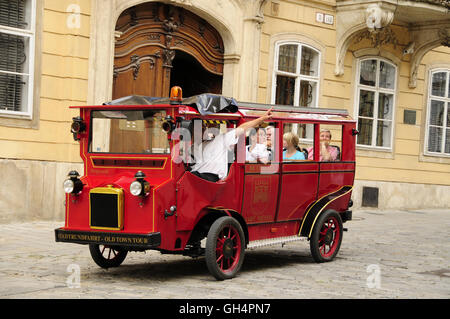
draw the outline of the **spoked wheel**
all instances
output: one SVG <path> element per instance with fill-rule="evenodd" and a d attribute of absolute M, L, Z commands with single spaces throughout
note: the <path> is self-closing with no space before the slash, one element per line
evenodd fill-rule
<path fill-rule="evenodd" d="M 118 267 L 125 259 L 127 255 L 128 251 L 123 249 L 119 247 L 111 246 L 107 246 L 95 244 L 89 244 L 89 249 L 92 257 L 96 264 L 103 268 Z"/>
<path fill-rule="evenodd" d="M 328 210 L 321 215 L 314 226 L 314 228 L 310 240 L 310 248 L 313 259 L 317 262 L 325 262 L 333 260 L 339 251 L 342 239 L 342 232 L 343 230 L 341 217 L 336 211 Z"/>
<path fill-rule="evenodd" d="M 237 220 L 231 217 L 226 216 L 218 219 L 213 223 L 208 233 L 206 242 L 205 255 L 206 263 L 209 271 L 216 279 L 221 280 L 233 278 L 239 271 L 243 263 L 245 252 L 245 237 L 241 226 Z"/>

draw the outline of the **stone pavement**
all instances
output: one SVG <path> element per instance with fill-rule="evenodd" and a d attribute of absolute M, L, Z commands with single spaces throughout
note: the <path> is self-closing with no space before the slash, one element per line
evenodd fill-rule
<path fill-rule="evenodd" d="M 163 255 L 156 251 L 129 253 L 121 267 L 106 270 L 99 268 L 92 260 L 87 246 L 54 242 L 54 228 L 62 226 L 63 222 L 32 222 L 0 225 L 0 299 L 62 298 L 66 299 L 153 298 L 240 299 L 255 298 L 288 299 L 311 298 L 355 298 L 359 299 L 374 298 L 416 298 L 449 299 L 450 292 L 450 209 L 425 210 L 395 211 L 365 210 L 354 211 L 353 220 L 343 225 L 350 231 L 345 232 L 339 254 L 333 262 L 318 264 L 313 261 L 309 249 L 309 242 L 302 241 L 256 249 L 247 251 L 243 267 L 238 276 L 231 280 L 219 282 L 209 275 L 203 257 L 195 259 L 177 255 Z"/>

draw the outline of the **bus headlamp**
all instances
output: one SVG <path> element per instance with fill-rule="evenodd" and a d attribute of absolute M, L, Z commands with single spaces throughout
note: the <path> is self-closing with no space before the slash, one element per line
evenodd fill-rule
<path fill-rule="evenodd" d="M 135 175 L 136 180 L 131 183 L 129 189 L 131 194 L 135 196 L 139 196 L 143 197 L 148 195 L 150 191 L 150 184 L 144 179 L 145 175 L 142 171 L 138 171 Z"/>
<path fill-rule="evenodd" d="M 70 179 L 68 179 L 64 181 L 63 186 L 65 193 L 72 193 L 75 187 L 75 186 L 74 182 Z"/>
<path fill-rule="evenodd" d="M 162 128 L 166 133 L 170 134 L 175 128 L 175 124 L 173 119 L 169 114 L 166 118 L 165 116 L 164 122 L 162 124 Z"/>
<path fill-rule="evenodd" d="M 142 192 L 143 187 L 140 181 L 135 181 L 131 183 L 130 187 L 130 191 L 132 195 L 136 196 L 140 196 Z"/>
<path fill-rule="evenodd" d="M 70 171 L 68 175 L 69 178 L 67 179 L 63 182 L 63 186 L 65 193 L 70 194 L 77 194 L 82 191 L 83 185 L 82 181 L 78 178 L 79 174 L 77 171 Z"/>

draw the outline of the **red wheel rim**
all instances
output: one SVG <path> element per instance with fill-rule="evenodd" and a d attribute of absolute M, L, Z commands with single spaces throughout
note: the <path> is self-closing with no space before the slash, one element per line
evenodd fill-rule
<path fill-rule="evenodd" d="M 238 230 L 229 224 L 222 229 L 217 238 L 216 251 L 216 262 L 219 269 L 224 273 L 232 272 L 237 266 L 240 258 L 241 250 L 241 241 Z"/>
<path fill-rule="evenodd" d="M 320 231 L 318 243 L 319 251 L 322 256 L 326 258 L 332 256 L 336 250 L 340 240 L 341 232 L 338 221 L 335 217 L 329 217 L 323 224 Z"/>

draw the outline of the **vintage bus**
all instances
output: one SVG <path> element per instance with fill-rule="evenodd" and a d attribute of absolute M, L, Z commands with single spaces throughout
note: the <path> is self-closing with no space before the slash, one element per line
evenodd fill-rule
<path fill-rule="evenodd" d="M 194 257 L 204 256 L 208 270 L 218 280 L 233 278 L 239 271 L 247 249 L 299 240 L 309 240 L 312 257 L 318 262 L 331 261 L 339 251 L 343 236 L 343 223 L 351 219 L 352 192 L 355 170 L 355 123 L 346 110 L 298 107 L 237 102 L 233 99 L 211 94 L 205 94 L 182 99 L 181 88 L 175 87 L 167 99 L 130 96 L 97 106 L 78 106 L 81 114 L 73 119 L 71 132 L 80 145 L 80 154 L 84 164 L 84 175 L 72 170 L 63 184 L 66 193 L 64 226 L 55 230 L 55 241 L 88 244 L 93 260 L 101 267 L 118 267 L 130 251 L 158 250 L 162 253 L 181 254 Z M 257 137 L 248 129 L 228 151 L 227 174 L 217 181 L 206 180 L 191 171 L 196 162 L 194 147 L 267 113 L 270 108 L 272 117 L 255 128 Z M 269 156 L 248 158 L 249 152 L 257 149 Z M 328 148 L 332 157 L 323 156 Z"/>

